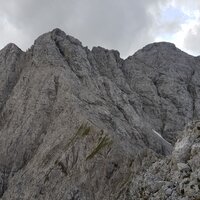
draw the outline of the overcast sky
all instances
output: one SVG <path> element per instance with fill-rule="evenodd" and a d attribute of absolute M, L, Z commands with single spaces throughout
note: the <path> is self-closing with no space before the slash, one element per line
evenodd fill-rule
<path fill-rule="evenodd" d="M 175 43 L 176 46 L 193 55 L 200 55 L 200 0 L 0 0 L 0 49 L 10 42 L 17 44 L 21 49 L 25 50 L 30 47 L 38 36 L 55 28 L 60 28 L 68 34 L 78 38 L 84 45 L 90 48 L 94 46 L 102 46 L 106 48 L 119 50 L 122 57 L 126 57 L 133 54 L 136 51 L 149 43 L 157 41 L 166 41 Z"/>

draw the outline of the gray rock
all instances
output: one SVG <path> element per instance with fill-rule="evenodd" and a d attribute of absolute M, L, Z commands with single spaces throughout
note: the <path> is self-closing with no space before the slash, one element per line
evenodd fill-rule
<path fill-rule="evenodd" d="M 148 199 L 152 199 L 155 197 L 159 199 L 168 199 L 172 200 L 179 199 L 190 199 L 195 200 L 200 198 L 200 188 L 199 169 L 199 165 L 196 165 L 196 161 L 200 159 L 200 152 L 185 159 L 183 164 L 178 161 L 182 160 L 182 156 L 179 151 L 178 155 L 176 147 L 181 144 L 185 144 L 185 138 L 189 138 L 190 147 L 189 151 L 200 142 L 197 139 L 200 132 L 199 128 L 200 121 L 194 121 L 186 127 L 186 128 L 179 137 L 178 141 L 175 145 L 172 155 L 169 156 L 163 160 L 159 160 L 156 162 L 144 173 L 139 174 L 135 179 L 133 179 L 129 189 L 132 194 L 137 194 L 134 199 L 139 199 L 142 194 L 144 194 L 140 192 L 138 195 L 136 191 L 142 191 L 141 188 L 145 188 L 145 194 L 149 194 L 144 197 Z M 160 188 L 156 190 L 152 189 L 152 187 L 148 187 L 148 185 L 159 185 L 157 184 L 162 183 Z M 148 178 L 141 179 L 141 176 Z M 136 184 L 140 181 L 140 185 Z M 180 156 L 181 158 L 177 157 Z"/>
<path fill-rule="evenodd" d="M 41 35 L 27 52 L 23 52 L 13 44 L 10 44 L 0 51 L 0 174 L 5 173 L 0 184 L 0 195 L 2 200 L 21 199 L 25 200 L 42 199 L 78 199 L 84 200 L 117 199 L 163 199 L 172 191 L 171 195 L 175 199 L 182 198 L 176 190 L 178 183 L 176 183 L 178 174 L 177 163 L 185 163 L 189 165 L 192 171 L 190 176 L 199 177 L 196 170 L 199 165 L 198 142 L 199 131 L 196 125 L 190 130 L 193 135 L 187 136 L 187 130 L 175 146 L 172 157 L 160 160 L 163 156 L 170 155 L 178 133 L 190 121 L 199 117 L 200 113 L 199 89 L 200 81 L 199 59 L 185 53 L 168 43 L 157 43 L 151 44 L 138 51 L 132 56 L 124 60 L 120 58 L 119 52 L 95 46 L 92 50 L 82 46 L 81 42 L 71 36 L 67 36 L 63 31 L 56 29 L 48 33 Z M 175 186 L 160 191 L 158 186 L 161 181 L 164 188 L 165 182 Z M 184 149 L 179 148 L 179 142 L 184 143 Z M 136 184 L 137 192 L 130 184 Z M 152 181 L 158 184 L 152 187 Z M 197 182 L 193 185 L 195 192 Z M 186 195 L 191 196 L 189 189 Z M 187 156 L 183 156 L 183 152 L 187 152 Z"/>

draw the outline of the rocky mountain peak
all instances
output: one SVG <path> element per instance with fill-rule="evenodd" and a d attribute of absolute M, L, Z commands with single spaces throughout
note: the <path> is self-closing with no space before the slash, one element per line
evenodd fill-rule
<path fill-rule="evenodd" d="M 17 45 L 13 43 L 10 43 L 8 44 L 3 48 L 7 50 L 9 49 L 10 50 L 14 50 L 19 51 L 20 49 Z"/>
<path fill-rule="evenodd" d="M 14 45 L 10 44 L 0 51 L 0 199 L 4 200 L 17 199 L 29 200 L 38 199 L 79 199 L 83 200 L 118 199 L 135 199 L 136 192 L 132 188 L 132 180 L 140 180 L 148 169 L 161 159 L 165 162 L 165 156 L 174 157 L 177 147 L 176 139 L 179 133 L 187 123 L 199 118 L 200 112 L 199 80 L 200 70 L 198 60 L 176 48 L 173 44 L 165 43 L 156 43 L 148 45 L 126 59 L 121 59 L 118 51 L 105 49 L 101 47 L 95 47 L 91 50 L 83 46 L 79 40 L 67 35 L 59 28 L 44 34 L 37 38 L 32 46 L 27 52 L 23 52 Z M 157 199 L 163 199 L 159 195 Z"/>
<path fill-rule="evenodd" d="M 177 50 L 176 46 L 172 43 L 168 42 L 154 42 L 156 43 L 152 43 L 147 45 L 143 48 L 141 49 L 144 51 L 148 51 L 152 49 L 153 47 L 153 49 L 164 50 L 164 49 L 169 50 L 169 49 L 173 50 Z"/>

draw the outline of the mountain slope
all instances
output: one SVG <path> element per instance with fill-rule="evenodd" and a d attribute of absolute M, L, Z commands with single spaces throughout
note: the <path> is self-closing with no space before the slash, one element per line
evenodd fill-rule
<path fill-rule="evenodd" d="M 189 123 L 180 135 L 178 140 L 173 151 L 172 155 L 162 160 L 157 160 L 151 167 L 147 169 L 145 173 L 141 173 L 133 179 L 131 184 L 129 188 L 129 196 L 131 196 L 131 199 L 138 199 L 161 200 L 167 199 L 172 200 L 198 200 L 200 197 L 200 172 L 199 174 L 200 155 L 199 151 L 200 145 L 200 121 L 194 121 L 191 123 Z"/>
<path fill-rule="evenodd" d="M 200 82 L 198 78 L 200 73 L 199 59 L 182 52 L 173 45 L 168 43 L 157 43 L 148 45 L 125 60 L 121 59 L 117 51 L 104 49 L 100 47 L 94 47 L 91 51 L 82 46 L 81 42 L 58 29 L 56 29 L 39 37 L 27 52 L 23 52 L 14 45 L 10 44 L 0 51 L 0 139 L 0 195 L 2 199 L 70 199 L 118 199 L 124 197 L 131 181 L 139 172 L 146 169 L 159 157 L 170 154 L 178 131 L 182 130 L 184 125 L 195 118 L 199 118 L 200 109 L 199 102 L 199 88 Z"/>

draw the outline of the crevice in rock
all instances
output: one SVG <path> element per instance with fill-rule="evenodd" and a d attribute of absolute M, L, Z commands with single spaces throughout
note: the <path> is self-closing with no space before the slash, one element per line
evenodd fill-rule
<path fill-rule="evenodd" d="M 51 35 L 51 38 L 53 42 L 54 42 L 56 47 L 62 58 L 64 58 L 65 62 L 67 62 L 68 66 L 70 66 L 69 63 L 69 62 L 66 57 L 65 52 L 63 48 L 60 44 L 60 40 L 61 41 L 65 39 L 59 40 L 58 40 L 56 36 Z"/>
<path fill-rule="evenodd" d="M 65 57 L 64 50 L 62 49 L 60 43 L 59 45 L 59 41 L 54 40 L 55 42 L 55 44 L 58 50 L 63 57 Z"/>
<path fill-rule="evenodd" d="M 7 189 L 8 185 L 8 177 L 10 172 L 5 169 L 0 169 L 0 198 L 1 198 Z"/>
<path fill-rule="evenodd" d="M 72 64 L 76 65 L 70 60 L 70 56 L 67 55 L 64 48 L 60 43 L 61 42 L 56 39 L 58 38 L 53 38 L 53 36 L 51 37 L 54 42 L 57 49 L 61 56 L 67 64 L 73 73 L 77 77 L 80 82 L 83 82 L 83 76 L 82 76 L 78 74 L 77 73 L 72 66 Z"/>
<path fill-rule="evenodd" d="M 157 78 L 152 79 L 152 81 L 156 89 L 156 94 L 157 92 L 158 97 L 162 98 L 162 97 L 159 90 L 158 85 L 158 81 L 160 80 L 156 77 Z M 159 74 L 158 76 L 160 76 Z"/>
<path fill-rule="evenodd" d="M 196 111 L 195 104 L 196 94 L 195 87 L 192 83 L 192 79 L 195 73 L 195 70 L 193 70 L 191 74 L 190 78 L 187 84 L 187 90 L 190 95 L 190 96 L 192 100 L 192 119 L 195 119 L 196 117 L 195 109 Z"/>
<path fill-rule="evenodd" d="M 130 100 L 129 99 L 129 103 L 137 114 L 139 116 L 142 114 L 138 112 L 140 111 L 139 110 L 137 106 L 136 106 L 134 101 Z"/>
<path fill-rule="evenodd" d="M 124 110 L 121 106 L 117 105 L 116 104 L 117 109 L 122 113 L 125 120 L 129 123 L 130 119 L 129 121 L 129 118 Z"/>

